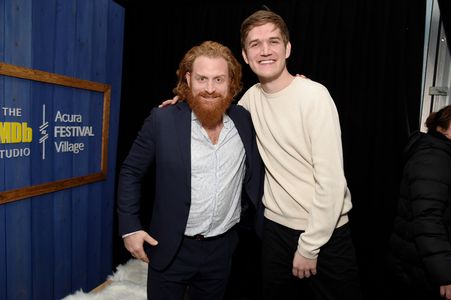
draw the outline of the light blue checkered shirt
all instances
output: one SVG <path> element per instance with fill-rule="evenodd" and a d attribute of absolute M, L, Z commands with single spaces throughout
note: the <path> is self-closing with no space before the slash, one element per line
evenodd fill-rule
<path fill-rule="evenodd" d="M 191 133 L 191 204 L 185 234 L 191 236 L 198 234 L 210 237 L 224 233 L 240 221 L 242 185 L 245 173 L 245 151 L 242 141 L 232 120 L 225 114 L 223 118 L 223 125 L 217 144 L 213 145 L 210 140 L 207 133 L 202 127 L 196 116 L 192 112 Z"/>

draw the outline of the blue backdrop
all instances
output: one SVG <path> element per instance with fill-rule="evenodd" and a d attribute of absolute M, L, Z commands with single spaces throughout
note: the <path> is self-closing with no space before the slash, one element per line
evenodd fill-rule
<path fill-rule="evenodd" d="M 111 92 L 107 179 L 99 182 L 0 205 L 0 299 L 60 299 L 78 289 L 89 290 L 101 283 L 112 270 L 112 247 L 115 169 L 121 81 L 124 16 L 123 8 L 111 0 L 1 0 L 0 5 L 0 61 L 15 65 L 112 85 Z M 102 115 L 99 111 L 101 103 L 90 93 L 62 88 L 51 88 L 40 83 L 24 82 L 0 75 L 0 107 L 21 107 L 21 116 L 33 123 L 42 118 L 41 107 L 38 111 L 35 106 L 45 104 L 47 113 L 54 115 L 58 110 L 76 112 L 98 132 Z M 100 155 L 98 137 L 87 142 L 86 150 L 77 155 L 76 161 L 72 155 L 55 156 L 55 148 L 47 152 L 45 167 L 38 165 L 34 157 L 38 152 L 38 144 L 30 145 L 31 157 L 20 158 L 29 163 L 19 163 L 12 159 L 0 159 L 0 191 L 55 179 L 68 178 L 98 171 L 98 162 Z M 39 138 L 38 131 L 35 127 L 34 141 Z M 3 112 L 0 122 L 7 120 Z"/>

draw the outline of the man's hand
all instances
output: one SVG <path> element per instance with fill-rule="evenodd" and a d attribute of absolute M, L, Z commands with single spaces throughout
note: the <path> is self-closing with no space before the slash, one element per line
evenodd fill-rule
<path fill-rule="evenodd" d="M 172 99 L 169 99 L 162 102 L 158 107 L 161 108 L 165 107 L 169 105 L 174 105 L 179 101 L 179 97 L 178 96 L 174 96 Z"/>
<path fill-rule="evenodd" d="M 148 263 L 149 259 L 146 254 L 143 246 L 145 241 L 146 242 L 155 247 L 158 243 L 155 239 L 150 236 L 147 232 L 141 230 L 123 238 L 124 244 L 126 248 L 131 254 L 134 257 Z"/>
<path fill-rule="evenodd" d="M 316 275 L 317 271 L 316 267 L 317 265 L 317 259 L 309 259 L 304 257 L 296 251 L 295 252 L 293 262 L 293 266 L 292 271 L 293 275 L 301 279 L 305 277 L 305 278 L 309 278 L 312 275 Z"/>
<path fill-rule="evenodd" d="M 451 300 L 451 285 L 442 285 L 444 286 L 440 286 L 440 295 L 446 299 L 447 300 Z"/>

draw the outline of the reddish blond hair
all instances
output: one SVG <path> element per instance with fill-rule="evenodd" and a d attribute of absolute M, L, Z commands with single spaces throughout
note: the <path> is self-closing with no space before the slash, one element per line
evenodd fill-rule
<path fill-rule="evenodd" d="M 176 73 L 178 77 L 178 81 L 177 85 L 173 90 L 174 93 L 182 99 L 187 99 L 190 92 L 190 89 L 186 80 L 185 76 L 187 72 L 192 72 L 193 64 L 196 58 L 203 56 L 214 58 L 221 57 L 225 59 L 227 63 L 230 82 L 229 93 L 234 98 L 242 89 L 242 67 L 229 48 L 217 42 L 210 41 L 206 41 L 198 45 L 193 47 L 185 54 L 179 65 L 179 67 Z"/>

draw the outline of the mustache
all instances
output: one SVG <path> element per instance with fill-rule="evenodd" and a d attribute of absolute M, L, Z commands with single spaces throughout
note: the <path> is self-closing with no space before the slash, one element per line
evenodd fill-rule
<path fill-rule="evenodd" d="M 215 92 L 211 93 L 205 92 L 200 92 L 198 95 L 203 98 L 219 98 L 223 96 L 219 93 Z"/>

